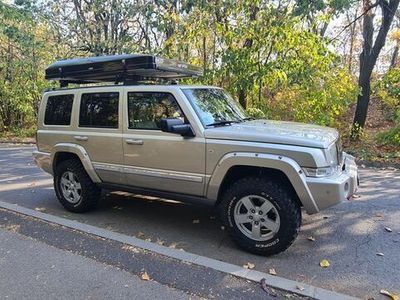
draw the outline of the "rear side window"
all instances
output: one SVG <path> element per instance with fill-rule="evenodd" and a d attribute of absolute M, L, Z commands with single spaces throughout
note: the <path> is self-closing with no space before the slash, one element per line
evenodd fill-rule
<path fill-rule="evenodd" d="M 139 129 L 160 130 L 160 122 L 162 118 L 180 118 L 184 120 L 184 116 L 178 104 L 173 96 L 168 93 L 156 92 L 128 92 L 128 107 L 129 129 Z"/>
<path fill-rule="evenodd" d="M 49 96 L 47 100 L 45 115 L 44 122 L 45 125 L 70 125 L 71 119 L 71 114 L 74 96 L 75 95 L 69 94 L 70 95 L 65 95 Z"/>
<path fill-rule="evenodd" d="M 119 92 L 112 92 L 110 93 L 90 93 L 82 94 L 80 107 L 79 126 L 82 127 L 111 128 L 118 128 L 118 116 L 119 96 Z"/>

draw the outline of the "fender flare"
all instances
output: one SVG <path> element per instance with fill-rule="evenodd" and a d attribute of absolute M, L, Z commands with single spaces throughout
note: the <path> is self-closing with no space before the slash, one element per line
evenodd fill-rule
<path fill-rule="evenodd" d="M 97 174 L 92 164 L 89 156 L 87 152 L 84 147 L 76 144 L 70 143 L 59 143 L 54 146 L 50 155 L 51 167 L 53 170 L 53 163 L 57 153 L 62 152 L 72 153 L 78 156 L 85 170 L 88 174 L 91 179 L 94 183 L 100 183 L 102 182 L 98 175 Z"/>
<path fill-rule="evenodd" d="M 261 167 L 279 170 L 285 174 L 292 185 L 300 200 L 307 212 L 310 214 L 319 212 L 318 206 L 317 206 L 306 182 L 306 177 L 300 166 L 293 159 L 279 155 L 259 153 L 239 152 L 235 152 L 233 153 L 229 153 L 222 157 L 215 168 L 212 174 L 208 185 L 207 194 L 207 198 L 217 200 L 220 187 L 227 173 L 231 167 L 238 166 L 244 166 Z"/>

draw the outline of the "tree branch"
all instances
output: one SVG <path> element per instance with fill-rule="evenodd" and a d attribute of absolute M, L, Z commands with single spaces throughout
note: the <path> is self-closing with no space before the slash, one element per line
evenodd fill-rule
<path fill-rule="evenodd" d="M 380 2 L 380 0 L 377 1 L 377 2 L 372 5 L 361 14 L 354 19 L 354 20 L 342 28 L 342 30 L 333 38 L 329 40 L 329 44 L 330 43 L 335 40 L 347 29 L 359 20 L 372 9 L 378 6 Z"/>

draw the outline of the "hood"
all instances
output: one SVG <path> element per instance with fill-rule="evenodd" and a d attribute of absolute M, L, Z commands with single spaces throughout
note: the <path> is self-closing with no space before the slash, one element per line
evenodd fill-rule
<path fill-rule="evenodd" d="M 254 120 L 241 123 L 234 123 L 230 125 L 211 128 L 207 128 L 205 131 L 205 137 L 208 139 L 216 139 L 233 140 L 253 142 L 263 142 L 268 143 L 292 145 L 319 148 L 326 148 L 336 140 L 339 136 L 338 131 L 332 128 L 309 124 L 282 121 L 260 120 Z"/>

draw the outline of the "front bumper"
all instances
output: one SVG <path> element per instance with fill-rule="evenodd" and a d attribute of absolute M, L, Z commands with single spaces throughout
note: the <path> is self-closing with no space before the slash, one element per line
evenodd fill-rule
<path fill-rule="evenodd" d="M 50 153 L 43 152 L 36 150 L 32 152 L 33 158 L 37 166 L 44 170 L 46 172 L 52 174 L 53 172 L 51 166 L 51 164 Z"/>
<path fill-rule="evenodd" d="M 344 152 L 344 162 L 341 170 L 332 176 L 321 178 L 315 178 L 307 177 L 306 181 L 311 193 L 318 208 L 318 210 L 322 210 L 348 200 L 350 200 L 357 190 L 359 184 L 358 169 L 354 157 Z"/>

